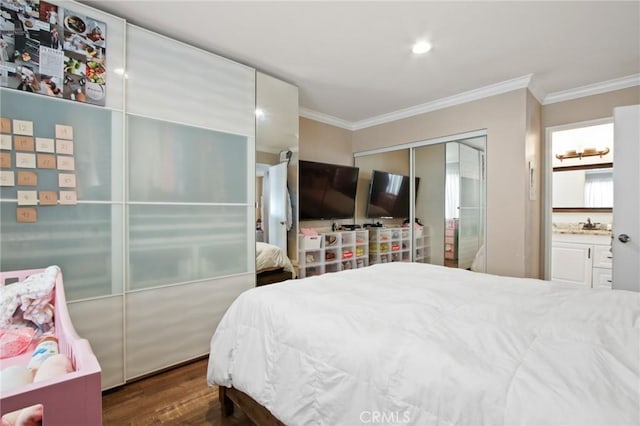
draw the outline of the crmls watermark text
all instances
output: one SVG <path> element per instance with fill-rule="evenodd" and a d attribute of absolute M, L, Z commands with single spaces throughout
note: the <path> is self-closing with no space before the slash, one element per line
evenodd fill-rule
<path fill-rule="evenodd" d="M 406 424 L 410 422 L 410 413 L 407 411 L 403 412 L 395 411 L 362 411 L 359 417 L 360 421 L 364 424 Z"/>

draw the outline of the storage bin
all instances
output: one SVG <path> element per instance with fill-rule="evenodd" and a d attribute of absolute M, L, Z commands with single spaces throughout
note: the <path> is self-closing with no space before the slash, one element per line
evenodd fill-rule
<path fill-rule="evenodd" d="M 319 249 L 321 248 L 321 244 L 322 238 L 318 235 L 314 235 L 316 236 L 304 236 L 301 240 L 302 249 L 307 250 L 315 249 Z"/>

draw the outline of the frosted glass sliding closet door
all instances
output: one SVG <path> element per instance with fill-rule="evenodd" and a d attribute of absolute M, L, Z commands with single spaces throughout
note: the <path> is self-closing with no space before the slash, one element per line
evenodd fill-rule
<path fill-rule="evenodd" d="M 38 177 L 35 184 L 0 187 L 0 270 L 39 269 L 56 263 L 62 270 L 68 308 L 76 331 L 89 340 L 102 368 L 102 388 L 112 387 L 124 383 L 124 344 L 123 321 L 124 291 L 124 213 L 125 209 L 124 172 L 124 83 L 122 77 L 110 71 L 124 65 L 125 21 L 75 2 L 54 2 L 76 16 L 89 16 L 107 26 L 108 47 L 105 58 L 108 69 L 105 90 L 105 107 L 4 88 L 0 89 L 0 115 L 11 120 L 30 121 L 33 125 L 33 137 L 41 140 L 27 156 L 52 155 L 66 154 L 66 160 L 73 159 L 73 170 L 60 170 L 41 167 L 17 167 L 15 147 L 2 151 L 13 158 L 11 171 L 15 175 L 29 173 Z M 17 191 L 50 191 L 58 194 L 63 190 L 75 192 L 78 204 L 62 205 L 59 200 L 50 206 L 40 203 L 31 207 L 38 213 L 35 223 L 17 223 L 16 216 Z M 68 126 L 74 131 L 66 135 L 73 140 L 62 153 L 55 144 L 56 125 Z M 71 182 L 60 186 L 60 174 L 72 175 Z M 46 140 L 52 145 L 46 149 Z"/>
<path fill-rule="evenodd" d="M 61 266 L 71 317 L 78 333 L 89 340 L 102 368 L 102 388 L 111 388 L 135 377 L 208 353 L 210 337 L 225 310 L 240 292 L 255 285 L 254 197 L 255 175 L 255 70 L 234 62 L 128 24 L 124 20 L 75 2 L 54 2 L 77 15 L 91 17 L 107 25 L 105 107 L 0 88 L 0 114 L 2 118 L 32 122 L 34 138 L 43 138 L 55 148 L 56 124 L 73 128 L 72 154 L 67 150 L 65 161 L 73 161 L 73 185 L 60 187 L 60 169 L 32 166 L 18 167 L 16 159 L 44 154 L 58 156 L 57 148 L 35 149 L 19 152 L 5 143 L 13 138 L 11 130 L 3 124 L 2 176 L 25 176 L 25 172 L 37 172 L 37 184 L 0 185 L 0 266 L 1 270 L 32 269 L 55 264 Z M 78 204 L 40 203 L 29 207 L 38 214 L 35 223 L 17 222 L 18 190 L 58 192 L 65 189 L 76 192 Z"/>
<path fill-rule="evenodd" d="M 127 214 L 128 234 L 126 304 L 126 378 L 133 378 L 207 353 L 211 336 L 224 311 L 237 295 L 255 284 L 254 247 L 254 166 L 255 70 L 137 27 L 129 25 L 127 32 L 127 149 L 128 203 Z"/>

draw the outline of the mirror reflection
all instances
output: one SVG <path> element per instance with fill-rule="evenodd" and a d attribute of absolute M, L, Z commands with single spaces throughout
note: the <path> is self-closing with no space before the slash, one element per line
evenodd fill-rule
<path fill-rule="evenodd" d="M 485 182 L 484 167 L 486 136 L 475 138 L 366 155 L 356 155 L 355 164 L 360 169 L 356 208 L 356 222 L 360 224 L 374 223 L 389 228 L 408 226 L 410 214 L 410 156 L 413 149 L 414 165 L 413 169 L 414 211 L 415 216 L 413 250 L 410 260 L 479 271 L 485 271 L 484 241 L 485 237 Z M 399 247 L 399 251 L 406 250 L 403 239 L 403 246 Z M 409 260 L 404 254 L 397 259 Z"/>
<path fill-rule="evenodd" d="M 267 243 L 280 249 L 294 264 L 297 258 L 297 230 L 298 170 L 298 88 L 290 84 L 260 72 L 256 72 L 256 181 L 255 185 L 256 201 L 256 242 Z M 261 272 L 261 265 L 257 265 L 257 271 Z"/>
<path fill-rule="evenodd" d="M 429 263 L 479 271 L 485 271 L 484 244 L 484 220 L 485 216 L 484 197 L 484 165 L 485 137 L 425 146 L 415 149 L 415 172 L 420 181 L 416 199 L 416 219 L 421 221 L 430 230 L 431 236 L 430 250 L 431 254 Z"/>
<path fill-rule="evenodd" d="M 554 168 L 553 175 L 552 196 L 553 200 L 552 204 L 553 208 L 613 208 L 613 167 L 597 167 L 588 169 L 558 168 Z"/>

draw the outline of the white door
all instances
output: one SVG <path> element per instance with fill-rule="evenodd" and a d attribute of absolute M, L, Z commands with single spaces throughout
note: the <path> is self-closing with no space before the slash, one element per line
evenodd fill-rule
<path fill-rule="evenodd" d="M 287 182 L 287 163 L 281 163 L 276 165 L 269 167 L 268 174 L 268 224 L 266 240 L 268 243 L 279 247 L 287 253 L 287 211 L 289 207 L 288 201 Z"/>
<path fill-rule="evenodd" d="M 612 242 L 613 262 L 613 289 L 640 291 L 640 122 L 640 105 L 614 108 L 614 144 L 615 148 L 614 185 L 613 238 Z"/>

